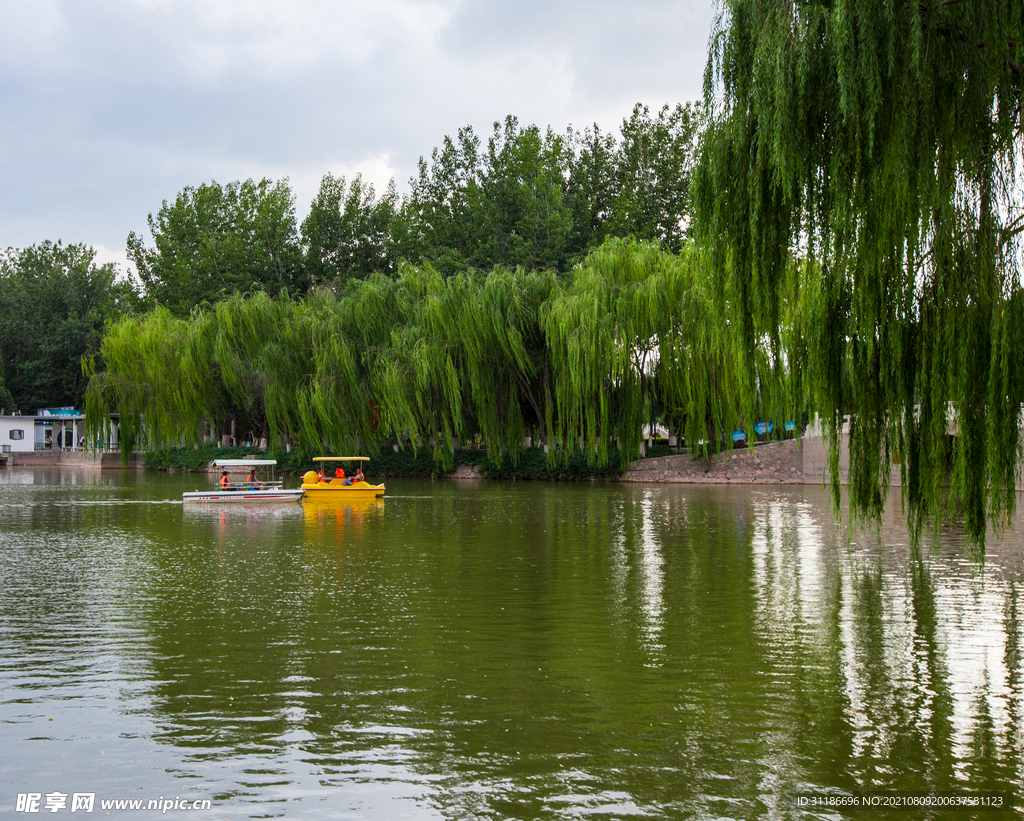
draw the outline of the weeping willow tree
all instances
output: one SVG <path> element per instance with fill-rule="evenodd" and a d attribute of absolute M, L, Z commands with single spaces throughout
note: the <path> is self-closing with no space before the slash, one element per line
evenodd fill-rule
<path fill-rule="evenodd" d="M 214 340 L 214 328 L 210 314 L 198 314 L 189 319 L 176 319 L 167 309 L 160 308 L 142 317 L 127 317 L 109 325 L 99 349 L 106 370 L 96 373 L 91 359 L 84 363 L 90 380 L 86 395 L 86 430 L 90 441 L 104 435 L 103 427 L 113 411 L 119 412 L 120 441 L 123 454 L 141 447 L 151 447 L 170 442 L 192 441 L 198 438 L 201 422 L 215 418 L 216 409 L 224 404 L 223 383 L 217 373 L 211 352 Z"/>
<path fill-rule="evenodd" d="M 496 464 L 520 454 L 527 428 L 535 426 L 549 428 L 547 349 L 540 326 L 540 307 L 558 283 L 554 274 L 497 268 L 488 274 L 467 273 L 445 278 L 429 266 L 402 265 L 398 278 L 375 277 L 349 287 L 341 302 L 352 328 L 359 329 L 358 346 L 369 374 L 378 418 L 397 440 L 433 442 L 436 459 L 450 467 L 455 440 L 479 433 L 486 443 L 490 460 Z"/>
<path fill-rule="evenodd" d="M 507 456 L 514 464 L 519 456 L 528 430 L 537 431 L 539 440 L 547 442 L 552 432 L 551 370 L 546 339 L 541 323 L 541 308 L 559 288 L 559 280 L 551 270 L 528 273 L 519 268 L 513 271 L 497 268 L 486 276 L 479 274 L 462 275 L 449 282 L 458 293 L 461 316 L 458 331 L 462 354 L 462 370 L 469 393 L 476 428 L 488 446 L 488 457 L 492 464 L 500 465 Z"/>
<path fill-rule="evenodd" d="M 219 427 L 213 420 L 241 412 L 260 435 L 254 438 L 274 438 L 293 428 L 286 419 L 270 413 L 270 409 L 278 410 L 272 395 L 292 371 L 287 367 L 289 363 L 278 356 L 277 338 L 281 329 L 287 327 L 294 312 L 294 304 L 285 292 L 277 301 L 261 291 L 246 299 L 236 295 L 216 304 L 210 314 L 198 315 L 197 321 L 212 327 L 213 345 L 207 352 L 210 369 L 215 368 L 231 404 L 221 411 L 213 407 L 207 407 L 207 415 L 213 427 Z"/>
<path fill-rule="evenodd" d="M 458 363 L 458 348 L 451 343 L 458 335 L 459 304 L 455 295 L 442 276 L 429 266 L 420 267 L 401 265 L 399 277 L 392 281 L 380 275 L 346 292 L 346 302 L 366 334 L 362 345 L 385 428 L 393 430 L 397 442 L 433 442 L 434 456 L 445 465 L 451 465 L 453 453 L 452 439 L 462 433 L 463 395 Z"/>
<path fill-rule="evenodd" d="M 87 400 L 87 420 L 97 428 L 112 410 L 120 413 L 123 450 L 200 441 L 204 422 L 217 429 L 232 414 L 247 412 L 265 421 L 269 440 L 298 439 L 309 449 L 336 451 L 366 443 L 372 450 L 379 430 L 407 424 L 415 431 L 416 408 L 428 404 L 423 394 L 436 380 L 429 366 L 420 367 L 419 380 L 390 380 L 396 360 L 408 365 L 407 351 L 396 352 L 395 338 L 410 328 L 409 302 L 386 292 L 403 288 L 384 278 L 363 282 L 354 298 L 340 300 L 328 290 L 313 291 L 303 302 L 295 302 L 285 293 L 275 300 L 260 291 L 250 296 L 236 295 L 180 321 L 161 308 L 142 317 L 125 319 L 110 326 L 100 349 L 107 370 L 92 375 Z M 376 302 L 376 312 L 366 309 L 380 291 L 385 295 Z M 387 397 L 375 405 L 374 395 Z"/>
<path fill-rule="evenodd" d="M 624 462 L 638 454 L 642 427 L 649 417 L 657 344 L 655 275 L 660 266 L 673 262 L 653 244 L 609 240 L 588 257 L 583 267 L 575 271 L 571 284 L 555 296 L 545 308 L 544 320 L 555 373 L 558 439 L 566 452 L 575 444 L 600 465 L 608 462 L 610 441 L 617 439 Z"/>
<path fill-rule="evenodd" d="M 270 442 L 286 436 L 313 450 L 341 451 L 356 448 L 372 452 L 389 437 L 397 444 L 432 443 L 437 460 L 450 466 L 455 438 L 479 432 L 485 438 L 492 461 L 518 456 L 527 426 L 523 409 L 533 414 L 535 424 L 545 425 L 547 385 L 546 349 L 539 323 L 540 306 L 557 283 L 554 274 L 498 270 L 487 276 L 468 274 L 446 279 L 431 268 L 403 265 L 395 279 L 379 275 L 351 283 L 340 296 L 326 289 L 313 291 L 300 302 L 283 293 L 275 300 L 261 291 L 248 296 L 235 295 L 181 320 L 162 309 L 110 325 L 100 350 L 107 370 L 91 374 L 87 403 L 88 423 L 97 431 L 112 410 L 120 413 L 123 450 L 200 441 L 207 424 L 216 429 L 240 412 L 257 421 Z"/>
<path fill-rule="evenodd" d="M 969 535 L 983 544 L 988 516 L 1004 522 L 1013 510 L 1021 453 L 1020 421 L 1024 389 L 1020 241 L 1024 217 L 1021 173 L 1021 81 L 1024 58 L 1024 5 L 1017 0 L 928 0 L 903 4 L 888 0 L 836 0 L 832 2 L 725 0 L 712 40 L 704 90 L 712 116 L 695 182 L 696 224 L 737 300 L 737 316 L 747 351 L 769 338 L 785 366 L 780 327 L 787 278 L 794 269 L 812 277 L 814 319 L 805 322 L 806 394 L 824 422 L 836 468 L 845 418 L 849 419 L 849 497 L 856 513 L 877 516 L 882 509 L 893 460 L 899 459 L 905 503 L 915 535 L 924 521 L 957 506 Z M 838 471 L 833 469 L 833 492 L 838 501 Z"/>
<path fill-rule="evenodd" d="M 296 386 L 305 370 L 296 367 L 289 332 L 295 329 L 296 306 L 285 293 L 277 301 L 260 292 L 247 299 L 237 295 L 218 303 L 211 310 L 194 312 L 188 319 L 175 318 L 163 307 L 138 317 L 127 317 L 109 326 L 100 347 L 106 370 L 92 373 L 86 399 L 87 427 L 97 434 L 112 410 L 119 413 L 122 450 L 200 442 L 208 426 L 217 431 L 229 420 L 243 416 L 270 438 L 297 430 L 301 423 L 295 410 Z"/>
<path fill-rule="evenodd" d="M 763 340 L 753 346 L 753 365 L 746 368 L 738 325 L 730 320 L 733 298 L 715 287 L 706 254 L 687 245 L 678 256 L 664 253 L 656 244 L 613 239 L 591 254 L 566 288 L 552 296 L 543 313 L 554 376 L 558 437 L 566 445 L 580 444 L 599 465 L 608 462 L 611 442 L 617 442 L 623 466 L 640 454 L 643 427 L 659 408 L 664 418 L 675 419 L 687 442 L 707 451 L 738 424 L 752 423 L 756 413 L 779 419 L 788 412 L 785 373 L 772 367 L 775 358 Z"/>

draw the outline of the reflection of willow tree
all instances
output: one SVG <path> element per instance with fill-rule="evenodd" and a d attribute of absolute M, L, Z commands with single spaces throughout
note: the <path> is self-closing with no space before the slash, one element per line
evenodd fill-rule
<path fill-rule="evenodd" d="M 1021 448 L 1019 417 L 1024 394 L 1024 303 L 1018 269 L 1019 236 L 1024 227 L 1018 170 L 1021 157 L 1021 66 L 1024 62 L 1024 18 L 1019 4 L 936 2 L 886 4 L 863 0 L 830 4 L 729 0 L 712 41 L 706 96 L 722 102 L 706 137 L 702 166 L 696 176 L 697 228 L 706 232 L 737 290 L 746 346 L 778 327 L 781 285 L 791 254 L 800 253 L 820 266 L 822 280 L 811 404 L 822 413 L 836 458 L 844 415 L 851 415 L 849 493 L 856 510 L 877 515 L 882 506 L 892 458 L 899 453 L 904 491 L 915 529 L 938 511 L 951 463 L 953 499 L 962 506 L 969 535 L 982 541 L 989 513 L 1003 518 L 1015 508 L 1014 480 Z"/>
<path fill-rule="evenodd" d="M 1024 696 L 1021 689 L 1020 643 L 1021 633 L 1019 591 L 1019 581 L 1008 579 L 1002 587 L 1003 608 L 1001 626 L 1005 644 L 1002 666 L 1005 670 L 1005 679 L 1000 681 L 999 665 L 991 665 L 997 675 L 991 677 L 987 669 L 981 686 L 977 686 L 969 708 L 974 718 L 973 731 L 969 734 L 970 753 L 969 766 L 965 768 L 966 777 L 979 792 L 999 792 L 1008 784 L 1021 784 L 1020 764 L 1024 739 Z M 993 698 L 991 693 L 1001 685 L 1006 688 L 1001 691 L 1002 697 Z"/>
<path fill-rule="evenodd" d="M 120 411 L 126 447 L 196 442 L 207 423 L 220 430 L 228 418 L 244 417 L 248 429 L 271 439 L 289 436 L 312 448 L 378 447 L 382 442 L 433 441 L 437 460 L 451 465 L 454 440 L 481 436 L 493 464 L 517 460 L 528 433 L 567 452 L 584 445 L 588 459 L 603 465 L 617 440 L 623 462 L 639 455 L 643 424 L 659 414 L 683 431 L 688 442 L 708 444 L 757 410 L 782 415 L 780 381 L 764 345 L 755 352 L 755 380 L 741 366 L 738 333 L 727 317 L 730 303 L 715 290 L 703 256 L 690 248 L 671 256 L 651 244 L 613 239 L 591 254 L 567 282 L 552 272 L 502 269 L 444 277 L 431 268 L 402 265 L 396 278 L 376 275 L 350 283 L 340 294 L 318 289 L 301 301 L 261 293 L 228 298 L 183 320 L 163 309 L 110 326 L 101 351 L 107 370 L 93 375 L 87 402 L 89 424 L 99 424 L 109 410 Z"/>
<path fill-rule="evenodd" d="M 888 759 L 899 764 L 894 767 L 897 774 L 915 773 L 922 778 L 922 785 L 939 791 L 952 788 L 948 733 L 929 738 L 933 723 L 921 726 L 920 717 L 929 709 L 920 703 L 921 690 L 906 687 L 899 674 L 883 661 L 893 658 L 898 637 L 893 635 L 887 615 L 885 576 L 877 567 L 852 568 L 849 592 L 853 598 L 851 612 L 854 628 L 849 639 L 851 655 L 856 660 L 847 670 L 847 687 L 853 695 L 848 709 L 852 728 L 848 774 L 855 784 L 871 784 L 879 777 L 879 761 Z M 935 698 L 937 715 L 943 716 L 941 705 L 946 685 L 942 678 L 931 678 L 932 669 L 919 672 L 934 689 L 925 691 Z M 914 594 L 927 600 L 931 597 L 930 579 L 915 578 Z M 935 621 L 914 624 L 925 637 L 934 640 Z M 927 601 L 922 604 L 926 612 L 932 602 Z"/>
<path fill-rule="evenodd" d="M 1024 698 L 1018 694 L 1024 694 L 1022 683 L 1024 668 L 1022 664 L 1021 641 L 1024 632 L 1022 628 L 1020 598 L 1020 579 L 1016 578 L 1010 580 L 1007 585 L 1003 617 L 1004 628 L 1006 636 L 1006 646 L 1003 662 L 1007 672 L 1007 685 L 1010 692 L 1019 695 L 1008 703 L 1009 722 L 1006 734 L 1009 750 L 1008 760 L 1019 763 L 1024 757 Z"/>
<path fill-rule="evenodd" d="M 933 794 L 1006 792 L 1019 784 L 1021 701 L 1016 590 L 987 571 L 986 598 L 972 592 L 979 578 L 971 567 L 961 574 L 956 556 L 937 549 L 929 558 L 877 550 L 837 550 L 844 538 L 809 532 L 803 524 L 808 497 L 801 493 L 789 503 L 777 496 L 761 504 L 754 539 L 746 542 L 754 568 L 747 581 L 756 593 L 750 608 L 729 610 L 753 615 L 754 646 L 745 654 L 758 682 L 769 683 L 762 696 L 772 703 L 767 761 L 786 762 L 774 772 L 800 772 L 799 781 L 857 792 L 916 790 Z M 687 574 L 692 589 L 686 595 L 696 599 L 704 589 L 704 580 Z M 664 516 L 666 544 L 681 515 Z M 716 606 L 713 600 L 698 612 L 704 621 Z M 710 554 L 722 552 L 715 538 L 709 534 Z M 704 539 L 696 539 L 688 553 L 703 549 Z M 715 599 L 727 600 L 728 588 Z"/>
<path fill-rule="evenodd" d="M 904 749 L 904 753 L 922 775 L 922 786 L 934 791 L 950 788 L 956 780 L 950 763 L 933 752 L 951 750 L 954 706 L 949 684 L 949 672 L 937 632 L 941 621 L 936 600 L 935 587 L 930 571 L 921 556 L 917 555 L 913 559 L 909 580 L 914 631 L 914 646 L 919 660 L 917 685 L 909 690 L 907 711 L 910 719 L 909 727 L 917 730 Z"/>

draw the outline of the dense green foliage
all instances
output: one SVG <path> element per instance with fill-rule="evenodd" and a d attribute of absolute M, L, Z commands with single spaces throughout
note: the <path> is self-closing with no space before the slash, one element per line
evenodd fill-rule
<path fill-rule="evenodd" d="M 802 288 L 815 291 L 803 342 L 803 391 L 824 419 L 836 465 L 844 418 L 850 418 L 850 498 L 857 511 L 876 515 L 882 506 L 893 458 L 899 456 L 904 494 L 915 527 L 944 508 L 947 482 L 971 536 L 983 541 L 988 514 L 1005 521 L 1015 504 L 1014 482 L 1021 456 L 1020 415 L 1024 392 L 1024 307 L 1019 266 L 1024 219 L 1021 180 L 1021 66 L 1024 62 L 1024 6 L 1017 0 L 929 0 L 919 3 L 848 0 L 833 3 L 726 0 L 712 43 L 707 75 L 708 105 L 718 105 L 704 139 L 701 167 L 696 176 L 696 224 L 739 301 L 737 313 L 748 350 L 786 324 L 786 294 L 794 257 L 807 261 L 800 273 L 813 275 Z"/>
<path fill-rule="evenodd" d="M 374 273 L 395 274 L 400 260 L 415 257 L 416 248 L 408 221 L 393 182 L 379 200 L 373 188 L 357 176 L 346 189 L 345 179 L 328 174 L 321 181 L 320 189 L 301 225 L 306 280 L 314 286 L 335 283 L 342 284 L 350 278 L 364 278 Z"/>
<path fill-rule="evenodd" d="M 470 267 L 488 271 L 492 266 L 569 269 L 610 236 L 655 240 L 678 252 L 688 223 L 690 171 L 694 158 L 700 111 L 691 106 L 664 107 L 654 118 L 646 107 L 638 105 L 622 124 L 620 141 L 595 128 L 560 135 L 531 126 L 522 129 L 514 116 L 496 124 L 484 148 L 471 127 L 464 128 L 433 151 L 429 164 L 422 157 L 406 208 L 407 220 L 421 239 L 417 257 L 447 274 Z"/>
<path fill-rule="evenodd" d="M 86 410 L 92 425 L 117 408 L 125 448 L 200 443 L 208 427 L 222 431 L 228 418 L 236 418 L 245 439 L 289 440 L 308 453 L 359 450 L 375 454 L 384 441 L 401 446 L 427 444 L 434 458 L 447 468 L 460 441 L 483 441 L 491 468 L 517 464 L 527 440 L 547 444 L 560 471 L 581 455 L 592 466 L 623 465 L 640 454 L 642 425 L 656 415 L 673 420 L 691 443 L 707 448 L 756 411 L 786 412 L 766 385 L 744 380 L 740 349 L 696 250 L 672 256 L 650 243 L 610 239 L 565 280 L 548 271 L 496 268 L 486 275 L 472 271 L 445 277 L 428 266 L 401 265 L 396 278 L 378 274 L 350 282 L 341 295 L 321 288 L 302 300 L 257 294 L 233 297 L 181 320 L 163 308 L 111 325 L 102 347 L 106 371 L 94 374 Z"/>
<path fill-rule="evenodd" d="M 509 116 L 502 127 L 497 123 L 484 151 L 480 151 L 480 141 L 471 128 L 460 129 L 456 139 L 446 138 L 440 151 L 434 150 L 430 166 L 421 158 L 418 179 L 413 180 L 411 207 L 424 236 L 422 255 L 447 273 L 469 268 L 487 269 L 495 264 L 521 265 L 529 269 L 564 267 L 564 255 L 571 226 L 571 214 L 564 201 L 565 178 L 563 172 L 571 154 L 565 138 L 550 131 L 542 135 L 536 125 L 521 130 L 516 119 Z"/>
<path fill-rule="evenodd" d="M 568 449 L 560 454 L 561 458 L 554 460 L 548 457 L 540 447 L 525 448 L 515 461 L 508 459 L 498 463 L 482 460 L 478 457 L 481 475 L 493 479 L 581 481 L 615 478 L 622 473 L 622 461 L 614 451 L 606 464 L 598 464 L 584 451 Z M 460 451 L 455 454 L 458 464 L 472 464 L 473 451 Z"/>
<path fill-rule="evenodd" d="M 2 369 L 0 369 L 0 413 L 9 413 L 17 409 L 17 405 L 12 395 L 8 389 L 3 378 Z M 2 350 L 0 350 L 0 361 L 2 361 Z"/>
<path fill-rule="evenodd" d="M 128 238 L 128 251 L 151 301 L 184 318 L 197 306 L 211 306 L 233 294 L 263 290 L 275 297 L 283 288 L 299 298 L 315 287 L 344 288 L 347 282 L 380 273 L 395 277 L 401 260 L 430 267 L 447 276 L 471 270 L 488 271 L 495 267 L 567 271 L 611 235 L 658 241 L 671 251 L 680 250 L 689 222 L 689 186 L 700 111 L 692 106 L 665 107 L 654 116 L 639 104 L 622 124 L 620 140 L 594 129 L 560 135 L 534 126 L 522 127 L 513 116 L 498 124 L 484 146 L 471 127 L 461 129 L 421 161 L 408 198 L 399 197 L 393 182 L 381 196 L 359 176 L 348 182 L 327 173 L 300 227 L 296 224 L 294 198 L 287 180 L 212 183 L 186 188 L 147 219 L 153 247 L 134 231 Z"/>
<path fill-rule="evenodd" d="M 286 180 L 275 183 L 264 179 L 257 183 L 251 180 L 220 185 L 214 182 L 184 189 L 170 205 L 165 201 L 155 218 L 151 213 L 147 221 L 156 247 L 148 248 L 141 237 L 132 232 L 127 239 L 128 252 L 149 297 L 178 316 L 187 316 L 195 306 L 213 303 L 236 292 L 260 288 L 275 294 L 281 290 L 304 291 L 309 279 L 303 268 L 295 214 L 294 199 Z"/>
<path fill-rule="evenodd" d="M 105 321 L 135 307 L 139 298 L 129 281 L 116 281 L 113 265 L 95 265 L 93 250 L 84 246 L 45 242 L 21 250 L 9 249 L 0 257 L 0 337 L 3 357 L 0 372 L 0 408 L 31 413 L 42 407 L 82 406 L 86 384 L 80 364 L 81 356 L 98 352 Z"/>
<path fill-rule="evenodd" d="M 176 448 L 165 448 L 145 453 L 144 464 L 146 468 L 155 469 L 188 471 L 193 472 L 204 471 L 214 459 L 240 459 L 248 455 L 262 453 L 257 447 L 222 447 L 214 445 L 207 445 L 202 447 Z"/>
<path fill-rule="evenodd" d="M 713 441 L 761 408 L 784 415 L 784 408 L 765 405 L 767 382 L 757 390 L 739 361 L 742 354 L 734 325 L 729 322 L 724 303 L 717 300 L 703 254 L 690 246 L 680 255 L 671 255 L 652 244 L 610 241 L 588 257 L 585 265 L 545 308 L 545 325 L 555 379 L 560 439 L 594 449 L 603 463 L 610 443 L 622 442 L 622 459 L 635 458 L 635 442 L 643 425 L 660 416 L 675 424 L 689 443 Z"/>

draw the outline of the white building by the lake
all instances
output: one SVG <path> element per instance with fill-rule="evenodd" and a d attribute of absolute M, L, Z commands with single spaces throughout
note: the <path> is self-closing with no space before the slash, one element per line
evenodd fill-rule
<path fill-rule="evenodd" d="M 113 417 L 105 427 L 104 436 L 93 442 L 86 442 L 84 415 L 75 408 L 46 408 L 38 410 L 34 416 L 18 414 L 0 415 L 0 453 L 21 453 L 43 451 L 76 451 L 97 449 L 104 450 L 118 447 L 118 420 Z"/>

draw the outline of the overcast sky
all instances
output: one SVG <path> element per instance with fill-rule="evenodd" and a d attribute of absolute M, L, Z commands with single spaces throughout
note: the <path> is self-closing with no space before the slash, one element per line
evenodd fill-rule
<path fill-rule="evenodd" d="M 562 0 L 375 0 L 366 3 L 337 0 L 0 0 L 0 248 L 57 239 L 94 245 L 101 259 L 123 262 L 127 232 L 146 230 L 146 217 L 188 185 L 262 177 L 290 179 L 300 221 L 326 172 L 350 177 L 360 172 L 380 189 L 392 176 L 403 193 L 419 159 L 464 124 L 488 135 L 492 123 L 514 113 L 523 124 L 582 127 L 595 123 L 615 132 L 637 101 L 656 108 L 699 98 L 713 8 L 712 0 L 633 0 L 629 2 Z"/>

